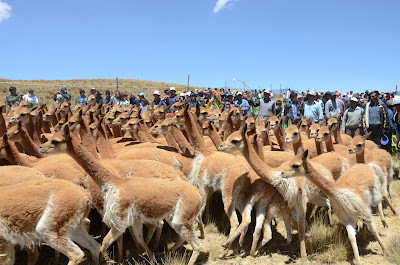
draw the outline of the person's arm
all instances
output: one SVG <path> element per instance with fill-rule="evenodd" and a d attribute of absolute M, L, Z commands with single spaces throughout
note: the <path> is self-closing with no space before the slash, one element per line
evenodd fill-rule
<path fill-rule="evenodd" d="M 348 110 L 348 108 L 344 113 L 342 121 L 341 129 L 343 133 L 345 130 L 345 125 L 347 120 Z"/>
<path fill-rule="evenodd" d="M 328 101 L 325 105 L 325 116 L 328 120 L 330 116 L 329 108 L 330 104 L 330 101 Z M 322 105 L 321 108 L 322 110 Z"/>
<path fill-rule="evenodd" d="M 317 104 L 318 114 L 319 115 L 318 119 L 319 121 L 324 120 L 324 116 L 321 104 Z"/>

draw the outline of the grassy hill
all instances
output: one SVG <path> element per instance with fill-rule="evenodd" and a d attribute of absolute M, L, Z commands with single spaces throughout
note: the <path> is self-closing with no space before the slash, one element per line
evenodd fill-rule
<path fill-rule="evenodd" d="M 38 97 L 40 102 L 45 103 L 53 103 L 53 96 L 55 92 L 60 90 L 61 86 L 67 86 L 68 92 L 72 95 L 72 99 L 75 100 L 79 94 L 79 90 L 82 88 L 86 91 L 86 95 L 88 95 L 91 87 L 94 87 L 100 91 L 103 95 L 106 90 L 110 90 L 112 95 L 116 89 L 116 79 L 85 79 L 63 80 L 12 80 L 0 78 L 0 101 L 5 100 L 5 97 L 9 94 L 8 90 L 10 86 L 15 86 L 17 89 L 17 93 L 27 94 L 28 88 L 32 87 L 35 91 L 35 93 Z M 124 93 L 137 95 L 138 93 L 142 92 L 146 93 L 146 97 L 151 98 L 154 90 L 159 90 L 162 95 L 164 90 L 170 87 L 175 87 L 177 91 L 188 90 L 186 85 L 163 82 L 159 82 L 133 79 L 119 79 L 119 91 Z M 199 89 L 204 87 L 198 87 L 190 86 L 189 90 Z"/>

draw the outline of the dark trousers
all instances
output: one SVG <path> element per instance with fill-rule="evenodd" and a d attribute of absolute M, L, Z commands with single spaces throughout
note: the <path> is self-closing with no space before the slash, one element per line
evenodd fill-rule
<path fill-rule="evenodd" d="M 381 140 L 380 142 L 382 135 L 382 129 L 381 125 L 370 125 L 368 129 L 368 132 L 372 132 L 368 139 L 374 142 L 380 147 L 381 147 Z"/>
<path fill-rule="evenodd" d="M 359 128 L 356 127 L 354 128 L 347 128 L 345 129 L 345 133 L 353 138 L 357 129 Z"/>

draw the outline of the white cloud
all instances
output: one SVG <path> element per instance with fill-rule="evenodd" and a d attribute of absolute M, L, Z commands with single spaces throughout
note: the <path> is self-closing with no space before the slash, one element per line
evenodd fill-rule
<path fill-rule="evenodd" d="M 213 12 L 216 13 L 220 11 L 228 2 L 233 1 L 231 0 L 218 0 L 214 8 Z"/>
<path fill-rule="evenodd" d="M 11 9 L 12 9 L 10 5 L 4 2 L 0 1 L 0 22 L 9 18 L 11 14 Z"/>

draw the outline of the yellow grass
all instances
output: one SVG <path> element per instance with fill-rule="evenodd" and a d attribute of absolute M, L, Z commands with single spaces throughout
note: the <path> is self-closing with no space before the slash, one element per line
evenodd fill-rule
<path fill-rule="evenodd" d="M 116 89 L 116 79 L 88 79 L 66 80 L 9 80 L 0 78 L 0 95 L 1 101 L 5 100 L 5 98 L 9 93 L 9 87 L 14 85 L 17 89 L 17 93 L 27 94 L 28 88 L 32 87 L 35 91 L 35 93 L 38 97 L 40 102 L 45 103 L 53 103 L 53 97 L 55 92 L 60 90 L 61 86 L 67 86 L 67 90 L 72 96 L 73 101 L 78 97 L 80 88 L 85 90 L 88 96 L 92 86 L 97 89 L 104 95 L 106 90 L 110 90 L 112 95 Z M 152 98 L 153 90 L 159 90 L 162 96 L 164 94 L 164 90 L 174 86 L 177 91 L 187 90 L 187 85 L 170 83 L 131 79 L 119 79 L 119 91 L 128 94 L 128 95 L 133 94 L 137 97 L 138 93 L 143 92 L 145 93 L 147 98 Z M 194 91 L 194 89 L 200 89 L 205 87 L 198 87 L 190 86 L 189 90 Z M 17 84 L 7 84 L 1 82 L 6 82 L 19 83 Z"/>

